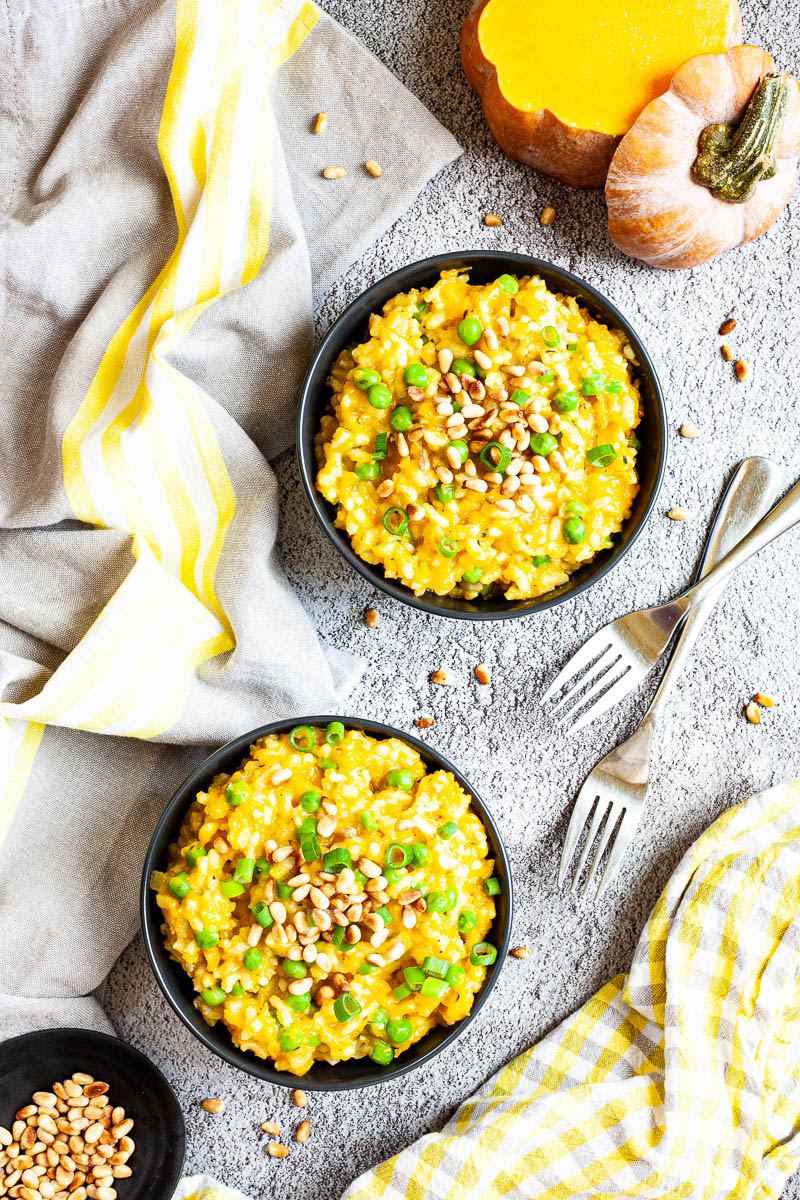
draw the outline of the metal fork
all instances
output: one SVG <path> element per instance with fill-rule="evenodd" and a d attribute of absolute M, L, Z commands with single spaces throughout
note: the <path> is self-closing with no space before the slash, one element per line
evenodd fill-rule
<path fill-rule="evenodd" d="M 800 521 L 800 483 L 797 483 L 766 517 L 710 570 L 703 578 L 672 601 L 620 617 L 597 632 L 577 651 L 557 675 L 541 698 L 542 706 L 563 688 L 567 689 L 563 697 L 553 706 L 552 713 L 561 715 L 560 725 L 569 724 L 572 734 L 602 714 L 635 689 L 663 654 L 675 631 L 688 614 L 714 590 L 717 583 L 728 580 L 735 570 L 756 553 Z M 573 718 L 580 709 L 582 715 Z M 587 691 L 582 690 L 591 681 Z"/>
<path fill-rule="evenodd" d="M 579 880 L 596 839 L 600 835 L 583 891 L 584 896 L 590 891 L 605 853 L 614 838 L 607 864 L 597 886 L 594 899 L 598 899 L 614 874 L 631 841 L 641 818 L 647 791 L 652 741 L 675 681 L 692 650 L 697 637 L 725 587 L 728 578 L 721 579 L 687 617 L 654 697 L 635 733 L 608 754 L 594 767 L 576 798 L 561 858 L 557 883 L 562 887 L 584 827 L 589 822 L 583 847 L 572 877 L 571 890 L 577 890 Z M 767 459 L 755 457 L 741 463 L 732 477 L 715 515 L 698 571 L 698 580 L 707 577 L 716 563 L 741 540 L 768 511 L 780 489 L 780 469 Z"/>

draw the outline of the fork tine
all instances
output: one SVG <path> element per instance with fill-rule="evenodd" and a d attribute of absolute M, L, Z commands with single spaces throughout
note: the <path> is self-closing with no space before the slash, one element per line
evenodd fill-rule
<path fill-rule="evenodd" d="M 601 629 L 586 641 L 581 648 L 576 651 L 552 681 L 540 699 L 540 704 L 544 705 L 549 699 L 592 662 L 595 657 L 611 648 L 611 638 L 607 633 L 605 629 Z"/>
<path fill-rule="evenodd" d="M 609 674 L 620 658 L 619 651 L 609 646 L 606 650 L 590 669 L 570 685 L 569 689 L 553 706 L 550 710 L 550 717 L 561 716 L 568 710 L 572 711 L 581 707 L 588 697 L 607 684 Z M 591 685 L 587 692 L 576 700 L 576 695 L 589 684 Z"/>
<path fill-rule="evenodd" d="M 598 884 L 593 900 L 597 902 L 610 882 L 631 842 L 640 822 L 643 810 L 643 806 L 635 813 L 630 807 L 626 808 L 624 816 L 609 856 L 605 870 Z"/>
<path fill-rule="evenodd" d="M 629 668 L 612 684 L 610 688 L 573 722 L 570 718 L 570 714 L 573 710 L 565 714 L 558 723 L 557 728 L 562 728 L 568 724 L 572 735 L 604 713 L 638 686 L 639 681 Z M 599 688 L 595 685 L 577 707 L 582 707 L 583 703 Z"/>
<path fill-rule="evenodd" d="M 608 803 L 598 797 L 583 847 L 579 856 L 572 878 L 570 889 L 573 893 L 577 891 L 579 881 L 592 845 L 602 825 L 608 809 Z"/>
<path fill-rule="evenodd" d="M 619 823 L 619 806 L 615 807 L 612 802 L 608 812 L 608 818 L 599 840 L 598 846 L 582 891 L 584 897 L 588 896 L 594 880 L 597 869 L 613 837 Z"/>
<path fill-rule="evenodd" d="M 563 847 L 558 876 L 558 888 L 562 887 L 582 831 L 592 810 L 592 806 L 597 798 L 596 791 L 588 786 L 588 779 L 575 799 L 571 816 Z"/>

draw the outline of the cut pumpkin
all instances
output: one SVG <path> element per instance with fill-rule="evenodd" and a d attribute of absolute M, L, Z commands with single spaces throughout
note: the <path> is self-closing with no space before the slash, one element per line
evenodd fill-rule
<path fill-rule="evenodd" d="M 602 186 L 615 147 L 645 106 L 668 88 L 673 75 L 685 60 L 701 52 L 721 52 L 740 41 L 741 17 L 737 0 L 587 0 L 477 0 L 462 27 L 461 55 L 467 77 L 482 99 L 485 115 L 494 137 L 507 154 L 575 187 Z"/>

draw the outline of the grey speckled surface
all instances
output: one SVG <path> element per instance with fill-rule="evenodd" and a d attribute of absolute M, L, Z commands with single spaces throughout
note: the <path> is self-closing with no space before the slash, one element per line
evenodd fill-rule
<path fill-rule="evenodd" d="M 286 516 L 282 542 L 283 560 L 324 638 L 364 656 L 369 666 L 349 712 L 384 719 L 410 731 L 417 714 L 435 714 L 437 724 L 424 736 L 462 765 L 499 820 L 512 861 L 516 888 L 515 941 L 533 949 L 528 961 L 507 963 L 492 1002 L 444 1059 L 402 1081 L 365 1092 L 311 1097 L 312 1140 L 284 1162 L 266 1158 L 258 1125 L 271 1117 L 290 1129 L 299 1119 L 286 1094 L 229 1069 L 200 1047 L 165 1006 L 137 942 L 121 957 L 105 989 L 105 1005 L 120 1034 L 145 1050 L 174 1083 L 188 1118 L 187 1169 L 208 1171 L 260 1198 L 292 1196 L 294 1200 L 328 1200 L 360 1171 L 440 1124 L 483 1078 L 558 1022 L 612 974 L 625 968 L 652 903 L 684 849 L 714 817 L 755 790 L 800 773 L 796 707 L 800 530 L 747 566 L 729 587 L 672 699 L 670 716 L 655 753 L 655 775 L 646 822 L 608 898 L 595 909 L 553 888 L 561 841 L 574 792 L 595 761 L 632 727 L 652 688 L 574 739 L 553 734 L 534 703 L 545 677 L 607 616 L 665 598 L 691 578 L 712 508 L 734 463 L 748 454 L 763 453 L 783 465 L 787 483 L 800 475 L 798 286 L 800 282 L 799 194 L 771 232 L 759 241 L 691 273 L 656 273 L 622 258 L 606 239 L 602 195 L 571 191 L 504 159 L 488 137 L 477 102 L 461 74 L 456 47 L 466 0 L 361 0 L 326 0 L 325 8 L 358 36 L 427 103 L 466 148 L 462 159 L 432 182 L 412 209 L 335 288 L 318 311 L 323 331 L 352 296 L 392 268 L 432 252 L 479 246 L 523 249 L 567 267 L 605 291 L 635 323 L 658 364 L 671 412 L 670 462 L 659 508 L 632 554 L 595 590 L 540 617 L 478 627 L 424 616 L 382 597 L 341 562 L 312 521 L 290 457 L 279 464 Z M 767 47 L 787 70 L 800 69 L 798 0 L 745 0 L 744 37 Z M 719 357 L 717 327 L 732 312 L 740 326 L 730 340 L 753 367 L 752 381 L 739 385 Z M 773 690 L 782 702 L 756 730 L 742 718 L 742 704 L 756 688 Z M 438 689 L 427 682 L 428 671 L 441 664 L 458 673 L 459 686 Z M 698 518 L 690 524 L 670 523 L 662 514 L 673 502 L 692 506 Z M 214 1119 L 198 1109 L 200 1099 L 211 1094 L 227 1098 L 227 1113 Z M 685 443 L 676 433 L 684 418 L 703 427 L 702 439 Z M 470 675 L 479 660 L 491 664 L 493 683 L 482 689 Z M 365 629 L 360 614 L 371 603 L 382 612 L 379 631 Z M 556 224 L 543 231 L 535 218 L 545 202 L 557 209 Z M 506 225 L 493 231 L 480 224 L 485 211 L 501 212 Z M 794 1181 L 786 1195 L 800 1196 Z"/>

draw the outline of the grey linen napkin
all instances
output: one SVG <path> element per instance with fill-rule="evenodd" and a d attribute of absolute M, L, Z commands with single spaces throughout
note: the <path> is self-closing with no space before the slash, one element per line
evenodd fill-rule
<path fill-rule="evenodd" d="M 51 1024 L 104 1025 L 103 1013 L 90 997 L 136 929 L 136 890 L 144 848 L 166 798 L 210 746 L 272 719 L 340 705 L 362 669 L 350 656 L 321 645 L 274 557 L 279 510 L 276 482 L 267 460 L 290 445 L 295 395 L 312 346 L 312 300 L 403 212 L 428 179 L 460 152 L 455 142 L 373 57 L 330 19 L 295 1 L 218 6 L 206 0 L 85 0 L 30 0 L 0 12 L 4 70 L 0 78 L 0 304 L 0 812 L 0 1033 L 0 1037 Z M 235 499 L 213 579 L 218 609 L 182 585 L 167 553 L 156 556 L 136 521 L 87 518 L 64 479 L 70 436 L 113 338 L 163 271 L 178 243 L 179 229 L 158 136 L 189 28 L 196 29 L 195 53 L 241 43 L 245 72 L 253 71 L 247 20 L 295 32 L 264 98 L 249 102 L 244 84 L 238 110 L 272 129 L 267 252 L 245 286 L 220 285 L 185 325 L 166 322 L 154 386 L 174 387 L 223 464 Z M 137 585 L 156 620 L 173 608 L 189 627 L 229 628 L 234 645 L 193 665 L 176 701 L 166 634 L 163 672 L 153 668 L 153 647 L 104 636 Z M 211 163 L 220 122 L 212 86 L 201 97 L 203 135 L 191 145 Z M 164 704 L 170 719 L 151 720 L 149 740 L 112 733 L 149 727 L 134 720 L 134 693 L 150 716 Z M 153 457 L 181 457 L 181 429 L 150 441 Z M 97 701 L 81 689 L 82 654 L 96 673 Z M 335 162 L 349 167 L 343 180 L 323 181 L 320 168 Z M 319 109 L 332 117 L 324 139 L 309 132 Z M 131 471 L 145 508 L 153 497 L 146 476 Z M 372 181 L 360 165 L 379 156 L 386 174 Z M 123 458 L 140 432 L 136 418 L 119 443 Z M 192 236 L 203 234 L 203 208 L 187 213 Z M 242 200 L 234 175 L 221 214 Z"/>

